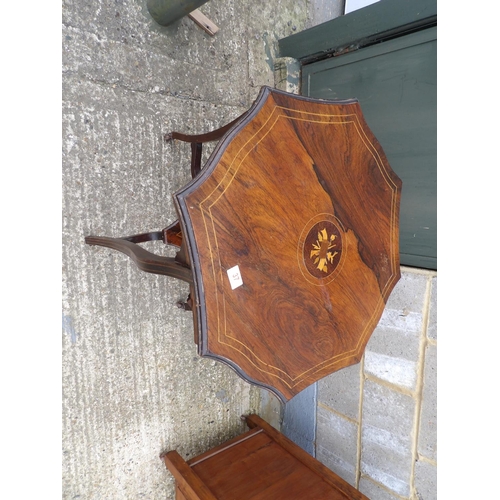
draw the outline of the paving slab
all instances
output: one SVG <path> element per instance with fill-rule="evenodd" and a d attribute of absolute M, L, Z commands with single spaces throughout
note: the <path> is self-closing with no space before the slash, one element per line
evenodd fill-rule
<path fill-rule="evenodd" d="M 360 363 L 347 367 L 332 374 L 318 381 L 318 402 L 344 415 L 350 419 L 359 422 L 360 404 L 360 390 L 362 373 L 361 372 L 362 363 Z"/>
<path fill-rule="evenodd" d="M 366 380 L 364 387 L 361 450 L 361 473 L 386 487 L 388 489 L 402 496 L 408 496 L 410 491 L 410 480 L 412 471 L 415 401 L 411 396 L 393 391 L 388 387 Z"/>
<path fill-rule="evenodd" d="M 437 500 L 437 466 L 430 462 L 418 460 L 415 465 L 415 483 L 416 497 L 420 500 Z"/>
<path fill-rule="evenodd" d="M 425 358 L 423 387 L 418 446 L 418 452 L 423 456 L 433 461 L 437 461 L 437 350 L 436 346 L 429 345 L 426 349 Z"/>
<path fill-rule="evenodd" d="M 427 284 L 430 278 L 425 274 L 409 272 L 403 270 L 401 278 L 395 287 L 390 296 L 381 318 L 368 343 L 365 353 L 365 373 L 399 386 L 409 389 L 415 390 L 418 378 L 418 372 L 421 338 L 423 334 L 424 311 Z"/>
<path fill-rule="evenodd" d="M 319 405 L 317 412 L 317 437 L 316 458 L 341 477 L 354 486 L 356 485 L 357 461 L 357 446 L 359 425 Z"/>

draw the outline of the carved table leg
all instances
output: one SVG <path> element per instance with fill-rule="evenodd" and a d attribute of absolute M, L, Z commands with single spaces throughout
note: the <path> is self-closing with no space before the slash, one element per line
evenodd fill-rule
<path fill-rule="evenodd" d="M 132 259 L 139 269 L 146 272 L 170 276 L 192 284 L 193 280 L 191 269 L 175 258 L 169 257 L 159 256 L 148 251 L 138 245 L 137 242 L 142 242 L 160 239 L 163 239 L 163 231 L 148 233 L 121 238 L 113 238 L 107 237 L 89 236 L 85 238 L 85 242 L 90 245 L 96 245 L 111 248 L 127 255 Z"/>
<path fill-rule="evenodd" d="M 203 134 L 192 135 L 176 132 L 172 132 L 165 134 L 164 139 L 167 142 L 175 139 L 191 143 L 192 156 L 191 161 L 191 174 L 193 179 L 200 173 L 201 169 L 202 146 L 204 142 L 209 142 L 221 139 L 224 135 L 233 125 L 241 120 L 248 112 L 244 112 L 241 116 L 224 126 L 213 131 Z"/>
<path fill-rule="evenodd" d="M 178 301 L 176 304 L 178 308 L 188 311 L 192 311 L 193 309 L 193 303 L 191 298 L 191 294 L 189 294 L 186 300 L 187 301 Z"/>

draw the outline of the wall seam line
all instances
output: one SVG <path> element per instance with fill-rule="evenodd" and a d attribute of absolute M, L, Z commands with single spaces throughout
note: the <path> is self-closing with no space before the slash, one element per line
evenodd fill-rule
<path fill-rule="evenodd" d="M 359 422 L 357 418 L 352 418 L 340 412 L 320 401 L 318 401 L 317 406 L 347 421 L 356 425 L 358 425 Z"/>
<path fill-rule="evenodd" d="M 410 498 L 418 498 L 415 483 L 415 464 L 419 458 L 418 449 L 418 445 L 423 394 L 424 379 L 425 361 L 426 350 L 428 343 L 427 335 L 430 312 L 430 303 L 432 283 L 433 276 L 428 276 L 424 298 L 423 315 L 420 344 L 419 349 L 419 358 L 417 376 L 417 380 L 415 392 L 415 402 L 414 421 L 412 447 L 412 462 L 410 476 Z"/>
<path fill-rule="evenodd" d="M 365 380 L 364 371 L 365 354 L 363 354 L 360 365 L 359 378 L 360 376 L 360 390 L 358 412 L 358 418 L 357 453 L 356 476 L 355 483 L 356 481 L 356 488 L 359 489 L 359 485 L 361 476 L 361 468 L 362 446 L 362 412 L 363 404 L 364 384 Z"/>

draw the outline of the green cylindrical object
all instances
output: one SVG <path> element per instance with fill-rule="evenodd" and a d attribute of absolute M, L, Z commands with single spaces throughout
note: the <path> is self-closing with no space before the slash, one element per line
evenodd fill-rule
<path fill-rule="evenodd" d="M 147 0 L 147 7 L 150 14 L 157 23 L 163 26 L 167 26 L 171 24 L 185 16 L 207 2 L 209 0 Z"/>

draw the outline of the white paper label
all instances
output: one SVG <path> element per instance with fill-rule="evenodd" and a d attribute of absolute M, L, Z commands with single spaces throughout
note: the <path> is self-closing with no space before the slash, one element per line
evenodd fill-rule
<path fill-rule="evenodd" d="M 227 272 L 232 290 L 244 284 L 241 275 L 238 264 L 227 271 Z"/>

